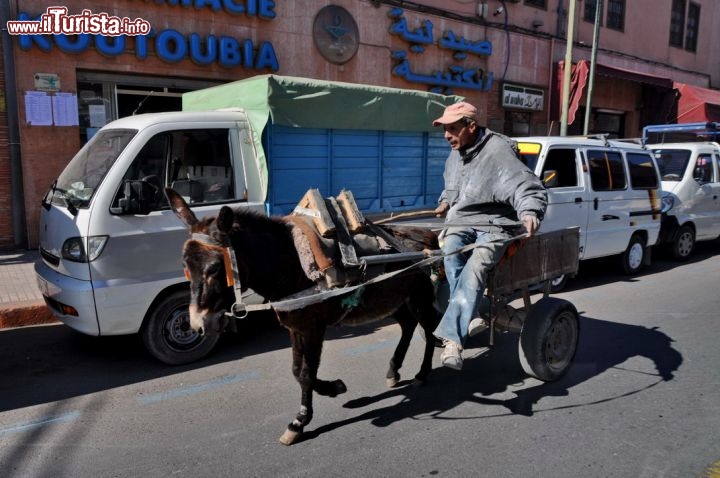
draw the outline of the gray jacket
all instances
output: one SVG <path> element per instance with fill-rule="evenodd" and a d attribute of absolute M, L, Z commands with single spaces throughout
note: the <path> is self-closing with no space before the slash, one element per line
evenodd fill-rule
<path fill-rule="evenodd" d="M 547 192 L 540 179 L 520 161 L 515 142 L 506 136 L 485 129 L 484 134 L 480 136 L 475 144 L 463 151 L 452 150 L 446 162 L 444 171 L 445 189 L 440 195 L 439 202 L 448 202 L 451 207 L 447 215 L 447 222 L 454 224 L 508 224 L 518 221 L 524 214 L 532 214 L 542 221 L 547 205 Z"/>

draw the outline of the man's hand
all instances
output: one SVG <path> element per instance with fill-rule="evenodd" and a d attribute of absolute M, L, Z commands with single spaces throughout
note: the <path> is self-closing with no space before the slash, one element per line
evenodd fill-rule
<path fill-rule="evenodd" d="M 521 220 L 525 229 L 526 229 L 528 237 L 532 237 L 535 233 L 539 227 L 539 221 L 536 216 L 530 214 L 526 214 L 522 216 Z"/>
<path fill-rule="evenodd" d="M 436 217 L 445 217 L 446 214 L 450 207 L 448 202 L 441 202 L 435 210 L 434 212 L 435 212 Z"/>

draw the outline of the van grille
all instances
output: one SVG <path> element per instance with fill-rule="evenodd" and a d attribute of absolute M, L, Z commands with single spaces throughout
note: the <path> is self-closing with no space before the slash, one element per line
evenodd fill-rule
<path fill-rule="evenodd" d="M 41 247 L 40 249 L 39 247 L 40 254 L 43 259 L 51 265 L 56 267 L 59 265 L 60 259 L 60 258 L 52 254 L 46 250 Z"/>

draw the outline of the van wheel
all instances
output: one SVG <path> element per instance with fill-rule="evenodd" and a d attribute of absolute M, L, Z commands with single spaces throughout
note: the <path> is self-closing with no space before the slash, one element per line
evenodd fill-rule
<path fill-rule="evenodd" d="M 690 257 L 695 245 L 695 234 L 693 228 L 685 223 L 678 231 L 672 245 L 672 255 L 675 260 L 684 261 Z"/>
<path fill-rule="evenodd" d="M 176 291 L 166 297 L 156 305 L 141 330 L 142 339 L 147 350 L 157 359 L 169 365 L 180 365 L 196 361 L 204 357 L 213 350 L 219 339 L 219 334 L 207 335 L 202 336 L 191 329 L 189 322 L 189 311 L 190 295 L 189 291 Z"/>
<path fill-rule="evenodd" d="M 637 235 L 633 235 L 626 250 L 621 256 L 621 262 L 622 268 L 625 274 L 632 275 L 637 273 L 642 268 L 645 252 L 645 248 L 644 241 Z"/>
<path fill-rule="evenodd" d="M 563 290 L 567 284 L 568 278 L 568 274 L 563 274 L 550 280 L 550 293 L 557 293 Z"/>

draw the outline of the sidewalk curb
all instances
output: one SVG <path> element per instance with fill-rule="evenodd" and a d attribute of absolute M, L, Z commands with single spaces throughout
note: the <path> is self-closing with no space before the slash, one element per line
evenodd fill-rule
<path fill-rule="evenodd" d="M 43 301 L 25 302 L 4 304 L 0 310 L 0 329 L 54 323 L 58 322 L 50 310 Z"/>

